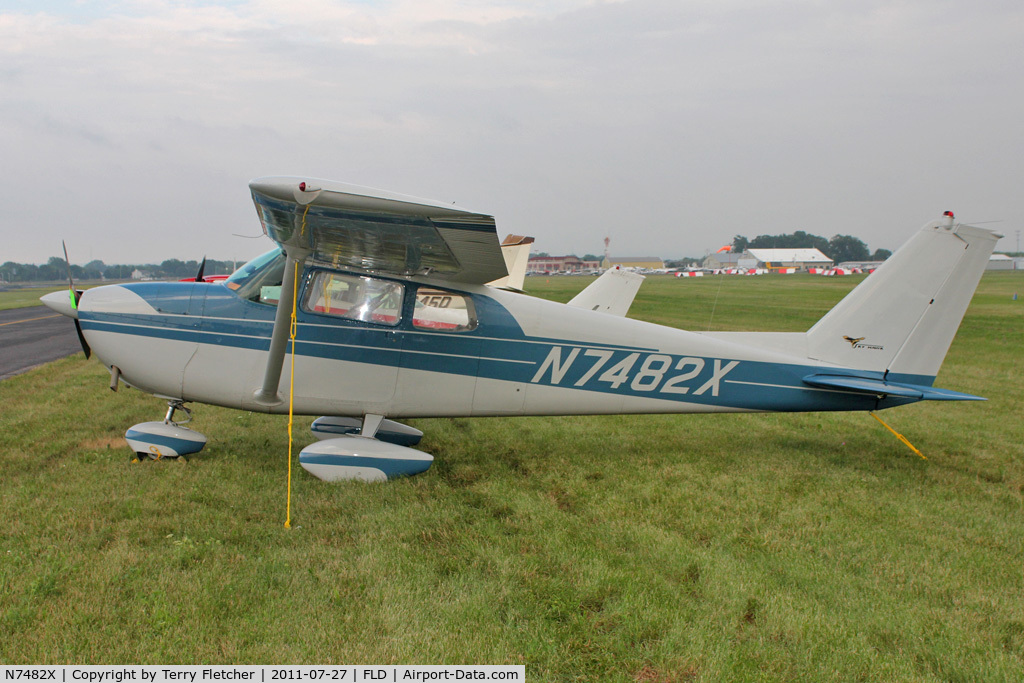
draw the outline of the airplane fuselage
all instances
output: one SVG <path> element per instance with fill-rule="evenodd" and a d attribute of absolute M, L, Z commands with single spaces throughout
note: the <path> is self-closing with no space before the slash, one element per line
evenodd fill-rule
<path fill-rule="evenodd" d="M 821 371 L 844 374 L 836 365 L 811 361 L 796 347 L 789 354 L 784 333 L 756 345 L 728 340 L 728 335 L 699 334 L 573 307 L 483 285 L 457 287 L 427 278 L 376 277 L 312 266 L 303 270 L 296 305 L 294 407 L 296 414 L 354 416 L 373 413 L 395 418 L 465 416 L 852 410 L 873 410 L 913 402 L 913 398 L 871 395 L 808 385 L 802 378 Z M 143 283 L 100 287 L 84 293 L 77 316 L 90 346 L 105 365 L 118 367 L 124 382 L 158 396 L 265 412 L 287 413 L 291 358 L 286 358 L 277 402 L 262 401 L 253 393 L 263 377 L 277 303 L 242 297 L 229 283 Z M 340 303 L 338 281 L 352 282 L 381 292 L 358 318 Z M 931 385 L 933 377 L 889 375 L 888 380 Z"/>

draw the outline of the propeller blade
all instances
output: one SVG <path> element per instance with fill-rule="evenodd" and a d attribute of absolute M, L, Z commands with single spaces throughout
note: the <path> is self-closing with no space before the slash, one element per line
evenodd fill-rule
<path fill-rule="evenodd" d="M 91 349 L 85 339 L 81 327 L 80 321 L 76 318 L 74 322 L 77 334 L 86 359 L 88 360 L 91 356 Z"/>
<path fill-rule="evenodd" d="M 69 286 L 69 294 L 71 299 L 72 307 L 77 310 L 83 290 L 77 290 L 74 288 L 70 263 L 66 247 L 66 243 L 62 239 L 62 245 L 68 274 Z M 74 321 L 76 332 L 85 356 L 87 360 L 91 357 L 91 349 L 86 341 L 84 337 L 79 319 L 75 317 Z"/>
<path fill-rule="evenodd" d="M 70 263 L 69 260 L 65 241 L 62 239 L 62 244 L 68 276 L 69 286 L 69 290 L 71 297 L 73 308 L 77 309 L 82 291 L 74 288 Z"/>
<path fill-rule="evenodd" d="M 195 282 L 199 283 L 206 282 L 203 277 L 206 263 L 206 257 L 204 256 L 200 265 L 197 273 L 195 277 Z"/>

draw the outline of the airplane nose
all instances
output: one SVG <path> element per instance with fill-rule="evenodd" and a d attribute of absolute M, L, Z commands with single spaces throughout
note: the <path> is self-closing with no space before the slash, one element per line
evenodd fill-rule
<path fill-rule="evenodd" d="M 51 309 L 63 315 L 76 319 L 78 318 L 78 312 L 72 298 L 73 294 L 68 290 L 64 290 L 55 292 L 40 297 L 41 302 Z"/>

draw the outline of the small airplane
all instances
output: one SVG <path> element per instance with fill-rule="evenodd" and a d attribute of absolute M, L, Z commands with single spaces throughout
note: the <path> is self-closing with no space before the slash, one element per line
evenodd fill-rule
<path fill-rule="evenodd" d="M 112 390 L 122 383 L 168 400 L 166 419 L 132 426 L 125 437 L 139 459 L 184 456 L 200 451 L 207 438 L 173 418 L 191 402 L 279 414 L 318 415 L 311 428 L 319 441 L 300 451 L 299 464 L 322 480 L 382 480 L 426 471 L 434 458 L 414 448 L 423 433 L 394 420 L 422 417 L 803 411 L 873 411 L 925 400 L 985 400 L 932 385 L 1000 234 L 956 222 L 951 212 L 924 227 L 807 332 L 692 332 L 625 318 L 642 276 L 609 270 L 567 305 L 522 294 L 522 272 L 506 281 L 522 253 L 502 252 L 492 216 L 437 202 L 328 181 L 278 177 L 253 180 L 249 188 L 264 231 L 278 246 L 241 267 L 224 282 L 153 282 L 110 285 L 41 297 L 48 306 L 76 319 L 87 355 L 90 348 L 110 371 Z"/>

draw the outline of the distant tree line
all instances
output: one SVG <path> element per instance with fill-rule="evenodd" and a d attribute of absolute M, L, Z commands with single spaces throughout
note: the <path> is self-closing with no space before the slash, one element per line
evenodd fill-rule
<path fill-rule="evenodd" d="M 760 235 L 751 240 L 741 235 L 736 235 L 733 239 L 731 252 L 740 253 L 748 249 L 771 248 L 816 248 L 837 263 L 852 261 L 884 261 L 893 253 L 886 249 L 880 249 L 870 252 L 867 245 L 861 239 L 848 235 L 835 235 L 830 239 L 800 231 L 791 234 L 773 235 Z"/>
<path fill-rule="evenodd" d="M 71 275 L 74 280 L 119 280 L 130 279 L 135 269 L 153 279 L 177 279 L 193 277 L 197 274 L 200 262 L 195 260 L 183 261 L 176 259 L 168 259 L 159 264 L 129 264 L 107 265 L 99 260 L 94 260 L 84 265 L 71 265 Z M 9 283 L 19 283 L 67 280 L 68 268 L 62 256 L 51 257 L 45 265 L 22 264 L 9 261 L 0 265 L 0 280 Z M 208 259 L 204 271 L 204 275 L 230 274 L 234 267 L 234 262 Z"/>

